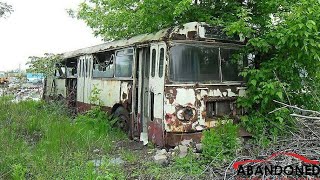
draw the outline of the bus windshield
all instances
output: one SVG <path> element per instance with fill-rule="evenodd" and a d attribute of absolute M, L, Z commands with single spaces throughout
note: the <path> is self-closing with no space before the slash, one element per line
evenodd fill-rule
<path fill-rule="evenodd" d="M 235 55 L 239 54 L 238 50 L 224 47 L 206 46 L 179 44 L 172 47 L 170 52 L 170 80 L 177 82 L 210 82 L 233 81 L 241 81 L 241 77 L 238 76 L 240 69 L 244 65 L 243 61 L 237 63 L 234 59 Z M 242 55 L 242 60 L 244 59 Z"/>

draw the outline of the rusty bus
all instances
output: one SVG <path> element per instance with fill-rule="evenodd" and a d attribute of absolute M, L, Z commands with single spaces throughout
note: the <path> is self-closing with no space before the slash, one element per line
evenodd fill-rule
<path fill-rule="evenodd" d="M 239 53 L 239 49 L 245 44 L 237 38 L 229 38 L 223 34 L 220 27 L 211 27 L 204 23 L 192 22 L 182 26 L 165 29 L 153 34 L 140 35 L 129 39 L 114 41 L 99 45 L 70 52 L 64 53 L 62 61 L 54 78 L 48 78 L 45 95 L 49 96 L 54 94 L 63 97 L 70 108 L 74 107 L 78 113 L 90 109 L 92 103 L 90 99 L 91 90 L 95 87 L 101 90 L 99 97 L 105 110 L 111 113 L 122 121 L 125 129 L 129 131 L 130 135 L 146 143 L 150 142 L 160 146 L 174 146 L 184 139 L 192 139 L 196 141 L 200 141 L 202 131 L 215 126 L 217 119 L 226 116 L 236 117 L 241 114 L 242 110 L 237 108 L 235 103 L 238 96 L 245 96 L 245 85 L 238 73 L 247 63 L 247 58 Z M 237 63 L 233 63 L 231 57 L 235 55 L 243 57 Z"/>

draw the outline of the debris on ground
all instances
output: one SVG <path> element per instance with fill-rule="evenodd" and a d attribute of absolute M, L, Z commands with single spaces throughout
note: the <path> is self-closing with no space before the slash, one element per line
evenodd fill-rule
<path fill-rule="evenodd" d="M 2 85 L 0 88 L 0 96 L 5 96 L 5 95 L 14 97 L 13 100 L 13 102 L 18 102 L 26 100 L 31 100 L 38 101 L 42 99 L 43 91 L 43 84 L 41 83 L 21 83 L 11 82 L 8 84 Z"/>
<path fill-rule="evenodd" d="M 164 165 L 168 164 L 169 160 L 168 162 L 168 154 L 166 150 L 164 149 L 160 149 L 162 150 L 157 150 L 155 155 L 154 158 L 155 163 L 159 164 Z"/>

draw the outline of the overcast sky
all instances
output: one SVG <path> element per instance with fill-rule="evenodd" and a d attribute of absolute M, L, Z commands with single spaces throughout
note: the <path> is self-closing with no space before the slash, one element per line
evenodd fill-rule
<path fill-rule="evenodd" d="M 84 22 L 72 18 L 67 14 L 66 9 L 75 7 L 84 0 L 0 0 L 1 1 L 13 5 L 14 11 L 7 19 L 1 18 L 0 21 L 0 70 L 8 70 L 17 69 L 21 63 L 22 68 L 24 68 L 29 56 L 40 56 L 47 52 L 50 53 L 60 53 L 98 44 L 103 42 L 99 38 L 95 38 L 91 30 Z"/>

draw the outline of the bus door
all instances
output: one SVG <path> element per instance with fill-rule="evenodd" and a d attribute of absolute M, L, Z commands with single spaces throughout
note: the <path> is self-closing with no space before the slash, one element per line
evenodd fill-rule
<path fill-rule="evenodd" d="M 92 74 L 93 60 L 93 56 L 91 55 L 80 56 L 78 63 L 78 72 L 77 93 L 77 101 L 81 103 L 83 105 L 80 105 L 79 110 L 81 111 L 86 110 L 83 103 L 84 103 L 88 105 L 90 104 L 91 84 Z"/>
<path fill-rule="evenodd" d="M 140 140 L 145 144 L 149 143 L 148 142 L 148 133 L 147 135 L 148 129 L 147 124 L 149 116 L 148 108 L 149 104 L 148 100 L 149 90 L 149 84 L 150 64 L 150 47 L 145 47 L 138 49 L 138 54 L 139 58 L 138 69 L 139 72 L 138 77 L 138 119 L 139 121 L 141 134 L 140 135 Z"/>
<path fill-rule="evenodd" d="M 163 106 L 164 102 L 163 98 L 164 90 L 164 79 L 165 65 L 166 43 L 157 43 L 151 45 L 150 50 L 149 64 L 144 67 L 147 69 L 149 65 L 148 74 L 148 84 L 144 84 L 144 101 L 143 107 L 144 113 L 144 125 L 147 126 L 146 129 L 148 132 L 148 140 L 154 143 L 159 145 L 163 144 L 164 137 L 163 126 L 163 121 L 162 123 L 164 117 L 163 112 Z"/>

